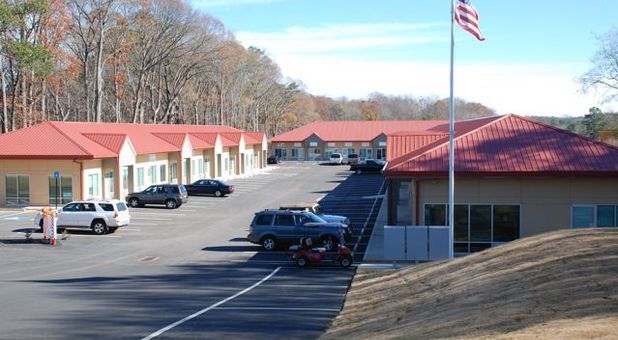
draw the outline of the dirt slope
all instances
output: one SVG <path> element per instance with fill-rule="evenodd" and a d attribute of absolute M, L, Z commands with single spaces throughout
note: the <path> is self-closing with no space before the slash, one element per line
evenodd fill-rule
<path fill-rule="evenodd" d="M 597 338 L 618 339 L 618 230 L 602 229 L 560 231 L 523 239 L 509 244 L 448 262 L 428 263 L 397 271 L 377 272 L 359 271 L 348 294 L 344 309 L 323 338 L 480 338 Z"/>

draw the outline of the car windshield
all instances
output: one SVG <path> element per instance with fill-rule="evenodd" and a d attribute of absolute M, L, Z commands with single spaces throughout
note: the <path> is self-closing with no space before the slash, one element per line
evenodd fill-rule
<path fill-rule="evenodd" d="M 179 187 L 181 192 L 184 194 L 187 194 L 187 191 L 184 185 L 180 185 Z"/>
<path fill-rule="evenodd" d="M 304 223 L 327 223 L 325 220 L 314 214 L 310 212 L 308 213 L 303 215 L 305 218 Z"/>

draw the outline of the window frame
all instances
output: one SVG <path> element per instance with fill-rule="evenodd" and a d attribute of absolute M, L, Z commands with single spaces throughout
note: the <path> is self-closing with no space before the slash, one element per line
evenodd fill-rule
<path fill-rule="evenodd" d="M 5 203 L 8 205 L 17 205 L 30 204 L 31 199 L 30 182 L 30 175 L 18 174 L 12 173 L 8 173 L 4 175 L 5 183 L 4 191 L 5 197 Z M 16 180 L 16 196 L 14 196 L 15 201 L 10 203 L 9 204 L 8 187 L 8 178 L 13 176 Z M 20 189 L 20 177 L 26 177 L 28 185 L 28 196 L 23 198 L 20 194 L 21 190 Z"/>
<path fill-rule="evenodd" d="M 606 203 L 601 203 L 599 204 L 572 204 L 570 210 L 570 223 L 571 229 L 599 228 L 618 228 L 618 204 Z M 574 227 L 574 217 L 573 212 L 575 208 L 593 208 L 593 225 L 589 227 Z M 613 221 L 614 225 L 606 227 L 600 227 L 598 219 L 598 206 L 613 206 L 614 208 Z"/>
<path fill-rule="evenodd" d="M 497 246 L 513 241 L 494 241 L 494 206 L 519 206 L 519 223 L 517 239 L 521 239 L 522 229 L 522 223 L 524 214 L 521 203 L 456 203 L 455 206 L 467 206 L 468 222 L 468 241 L 458 241 L 454 240 L 453 244 L 458 243 L 462 244 L 466 243 L 468 247 L 468 252 L 463 254 L 469 254 L 473 244 L 489 244 L 491 248 Z M 470 240 L 471 230 L 471 218 L 470 209 L 474 205 L 490 206 L 490 242 L 472 241 Z M 445 206 L 446 215 L 445 220 L 448 227 L 448 203 L 438 203 L 428 202 L 423 204 L 423 213 L 422 215 L 423 225 L 426 226 L 425 217 L 425 210 L 428 205 L 441 205 Z"/>

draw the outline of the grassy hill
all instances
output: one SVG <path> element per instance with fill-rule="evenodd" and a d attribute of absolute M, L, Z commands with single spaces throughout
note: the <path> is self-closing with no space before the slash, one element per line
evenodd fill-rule
<path fill-rule="evenodd" d="M 560 231 L 523 239 L 495 248 L 451 261 L 428 263 L 396 271 L 359 271 L 356 275 L 343 310 L 323 337 L 328 338 L 575 338 L 618 338 L 618 229 L 585 229 Z"/>

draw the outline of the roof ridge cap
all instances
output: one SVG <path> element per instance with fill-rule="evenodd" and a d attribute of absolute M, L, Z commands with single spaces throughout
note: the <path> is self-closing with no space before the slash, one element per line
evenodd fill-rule
<path fill-rule="evenodd" d="M 89 152 L 78 143 L 76 142 L 65 133 L 58 127 L 54 124 L 57 122 L 47 121 L 46 121 L 42 123 L 46 123 L 50 125 L 63 136 L 66 138 L 73 144 L 81 150 L 86 154 L 92 157 L 94 157 L 93 154 Z"/>

